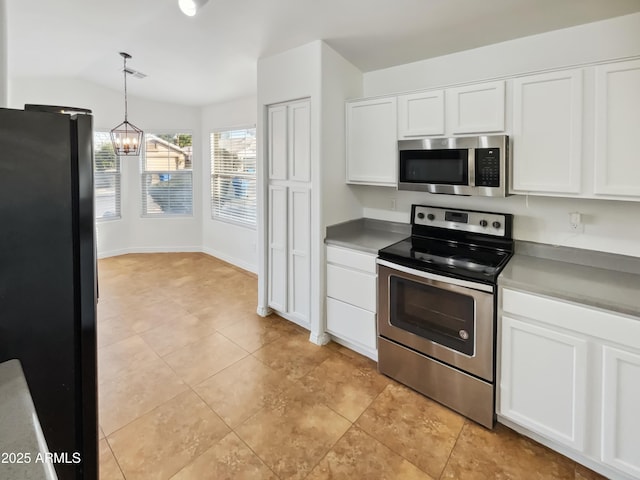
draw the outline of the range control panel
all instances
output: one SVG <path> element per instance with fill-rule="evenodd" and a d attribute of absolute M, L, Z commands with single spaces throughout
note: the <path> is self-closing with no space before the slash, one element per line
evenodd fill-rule
<path fill-rule="evenodd" d="M 486 234 L 503 237 L 506 236 L 506 215 L 487 212 L 470 211 L 415 205 L 412 221 L 413 225 L 421 225 L 440 228 Z"/>

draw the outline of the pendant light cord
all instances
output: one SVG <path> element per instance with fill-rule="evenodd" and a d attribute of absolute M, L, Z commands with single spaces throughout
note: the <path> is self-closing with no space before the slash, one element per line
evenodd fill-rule
<path fill-rule="evenodd" d="M 128 111 L 127 104 L 127 78 L 126 63 L 127 57 L 123 55 L 124 59 L 124 67 L 123 71 L 124 79 L 124 85 L 125 113 L 125 122 L 127 122 Z"/>

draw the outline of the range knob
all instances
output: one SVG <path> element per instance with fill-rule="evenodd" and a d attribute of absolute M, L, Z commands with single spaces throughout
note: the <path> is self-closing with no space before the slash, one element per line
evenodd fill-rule
<path fill-rule="evenodd" d="M 482 228 L 487 227 L 488 223 L 486 220 L 482 219 L 479 223 Z"/>
<path fill-rule="evenodd" d="M 417 215 L 417 217 L 420 219 L 424 219 L 425 216 L 424 213 L 420 212 Z"/>
<path fill-rule="evenodd" d="M 501 223 L 498 221 L 494 221 L 492 224 L 492 226 L 496 229 L 502 228 L 501 227 Z"/>
<path fill-rule="evenodd" d="M 431 221 L 433 221 L 435 219 L 435 215 L 430 213 L 430 214 L 427 215 L 427 219 Z"/>

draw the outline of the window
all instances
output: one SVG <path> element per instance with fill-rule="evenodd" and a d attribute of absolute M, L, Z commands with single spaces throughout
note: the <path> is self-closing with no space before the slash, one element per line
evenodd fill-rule
<path fill-rule="evenodd" d="M 192 142 L 192 135 L 185 133 L 169 133 L 159 134 L 145 133 L 145 143 L 142 158 L 142 173 L 141 177 L 142 187 L 142 216 L 153 216 L 192 215 L 193 211 Z"/>
<path fill-rule="evenodd" d="M 211 195 L 212 217 L 217 220 L 227 221 L 252 227 L 256 226 L 256 133 L 255 128 L 219 131 L 211 134 Z"/>
<path fill-rule="evenodd" d="M 95 200 L 95 212 L 96 220 L 101 220 L 119 219 L 121 216 L 120 203 L 121 189 L 120 166 L 120 159 L 115 153 L 112 145 L 109 132 L 96 131 L 93 138 L 94 144 L 94 178 Z"/>

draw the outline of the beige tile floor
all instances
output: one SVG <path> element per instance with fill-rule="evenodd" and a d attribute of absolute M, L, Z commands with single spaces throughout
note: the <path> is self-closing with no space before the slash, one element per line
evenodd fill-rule
<path fill-rule="evenodd" d="M 333 343 L 323 347 L 310 344 L 306 331 L 274 315 L 265 319 L 256 315 L 257 278 L 205 254 L 132 254 L 99 261 L 98 353 L 99 367 L 100 474 L 102 480 L 167 479 L 191 480 L 312 479 L 586 479 L 602 478 L 581 466 L 500 425 L 491 432 L 378 373 L 373 362 Z"/>

